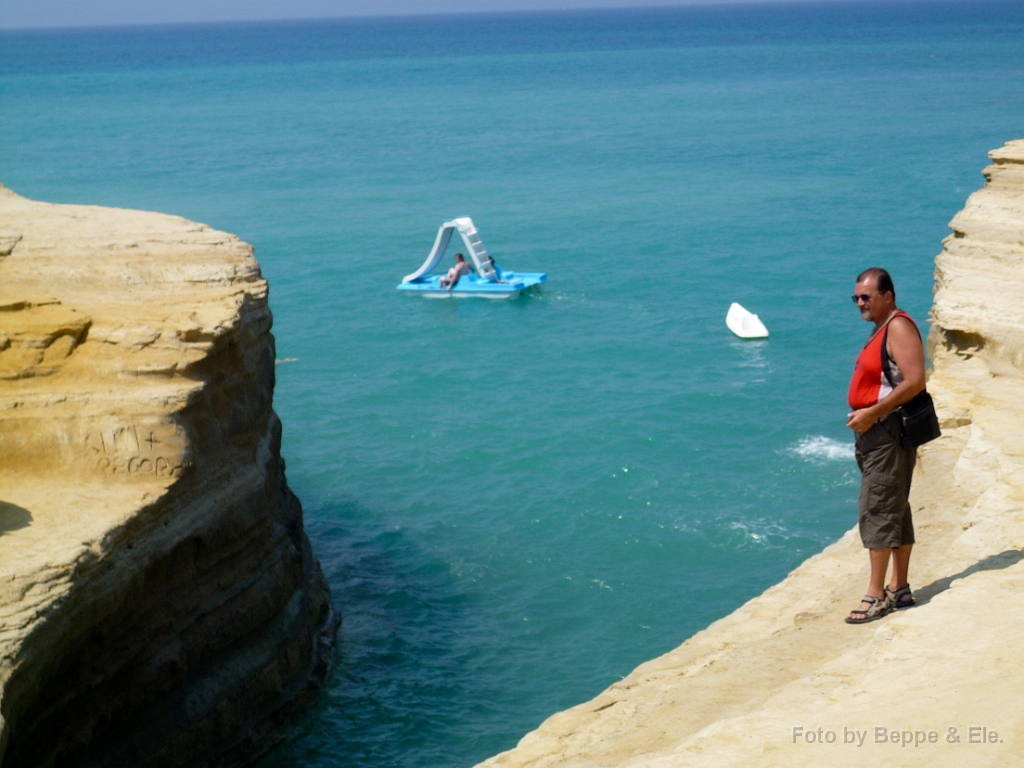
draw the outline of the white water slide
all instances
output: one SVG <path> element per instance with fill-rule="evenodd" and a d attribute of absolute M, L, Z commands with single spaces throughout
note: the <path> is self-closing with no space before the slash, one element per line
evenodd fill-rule
<path fill-rule="evenodd" d="M 415 272 L 403 278 L 403 283 L 413 282 L 430 273 L 437 265 L 444 255 L 454 232 L 458 231 L 481 280 L 493 281 L 498 279 L 493 261 L 489 255 L 470 217 L 460 217 L 443 223 L 439 229 L 433 248 L 422 266 Z"/>

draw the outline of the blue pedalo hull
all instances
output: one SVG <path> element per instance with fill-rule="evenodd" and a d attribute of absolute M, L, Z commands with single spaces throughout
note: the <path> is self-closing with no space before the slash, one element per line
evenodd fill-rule
<path fill-rule="evenodd" d="M 522 291 L 537 287 L 548 279 L 546 273 L 524 273 L 501 270 L 498 268 L 499 281 L 483 280 L 474 274 L 463 276 L 450 291 L 440 286 L 439 282 L 442 276 L 438 274 L 429 275 L 407 282 L 397 285 L 398 290 L 433 298 L 457 297 L 514 298 L 519 296 Z"/>

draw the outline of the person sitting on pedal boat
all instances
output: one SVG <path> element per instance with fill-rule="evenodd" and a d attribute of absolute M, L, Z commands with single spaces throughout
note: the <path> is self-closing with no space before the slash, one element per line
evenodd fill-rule
<path fill-rule="evenodd" d="M 469 274 L 472 270 L 472 268 L 461 253 L 456 253 L 455 258 L 456 262 L 455 266 L 450 269 L 445 277 L 440 278 L 439 282 L 440 286 L 450 291 L 463 275 Z"/>

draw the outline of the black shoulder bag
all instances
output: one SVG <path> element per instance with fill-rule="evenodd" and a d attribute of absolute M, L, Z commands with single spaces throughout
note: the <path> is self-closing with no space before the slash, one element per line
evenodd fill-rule
<path fill-rule="evenodd" d="M 898 408 L 902 423 L 901 428 L 901 446 L 908 451 L 937 438 L 941 433 L 932 398 L 927 391 L 923 390 L 912 399 Z M 889 328 L 887 323 L 881 350 L 883 372 L 890 386 L 896 389 L 891 374 L 891 363 L 887 348 L 887 339 Z"/>

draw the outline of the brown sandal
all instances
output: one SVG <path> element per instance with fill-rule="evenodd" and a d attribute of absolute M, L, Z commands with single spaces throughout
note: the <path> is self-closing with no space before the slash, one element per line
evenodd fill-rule
<path fill-rule="evenodd" d="M 888 596 L 881 598 L 876 598 L 866 594 L 861 600 L 870 604 L 869 608 L 865 610 L 859 609 L 852 610 L 845 620 L 847 624 L 859 624 L 868 623 L 883 617 L 893 610 L 892 604 Z"/>
<path fill-rule="evenodd" d="M 892 605 L 894 610 L 899 610 L 909 608 L 916 605 L 916 601 L 913 596 L 909 583 L 902 588 L 892 591 L 887 588 L 885 589 L 886 595 Z"/>

